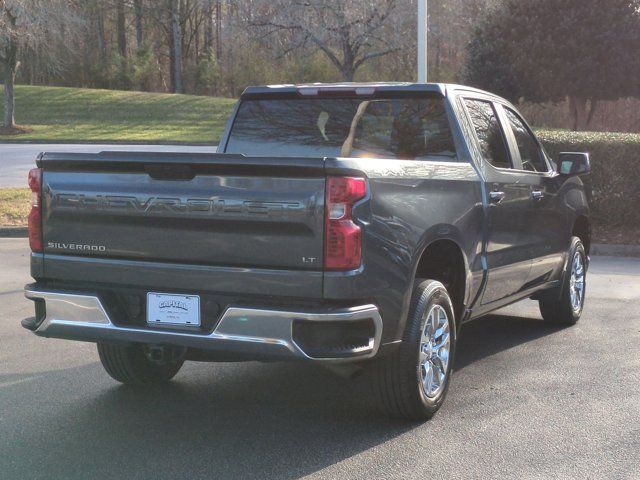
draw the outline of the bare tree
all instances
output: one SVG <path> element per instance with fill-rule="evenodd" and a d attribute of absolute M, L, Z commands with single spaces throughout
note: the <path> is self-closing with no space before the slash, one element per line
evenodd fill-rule
<path fill-rule="evenodd" d="M 383 56 L 398 50 L 399 46 L 391 44 L 384 31 L 385 27 L 396 7 L 396 0 L 353 1 L 345 2 L 341 0 L 296 0 L 285 2 L 281 1 L 269 2 L 263 8 L 263 14 L 258 18 L 251 21 L 251 25 L 263 30 L 265 36 L 277 33 L 289 33 L 282 55 L 311 44 L 320 49 L 339 71 L 345 81 L 353 81 L 356 72 L 366 61 Z"/>
<path fill-rule="evenodd" d="M 135 19 L 136 41 L 136 46 L 139 51 L 142 46 L 144 40 L 143 19 L 143 9 L 142 0 L 133 0 Z"/>
<path fill-rule="evenodd" d="M 98 44 L 100 55 L 100 64 L 102 69 L 106 69 L 107 59 L 107 45 L 105 33 L 105 14 L 103 5 L 96 5 L 96 18 L 97 28 Z"/>
<path fill-rule="evenodd" d="M 204 31 L 204 49 L 207 55 L 210 56 L 212 50 L 213 40 L 213 0 L 205 0 L 204 7 L 205 24 Z"/>
<path fill-rule="evenodd" d="M 73 35 L 73 23 L 76 19 L 70 10 L 67 2 L 63 0 L 0 0 L 0 64 L 4 79 L 4 104 L 3 127 L 6 131 L 10 132 L 16 129 L 14 112 L 15 106 L 14 85 L 16 74 L 20 64 L 18 57 L 20 50 L 26 48 L 33 50 L 47 50 L 42 48 L 52 36 Z M 59 66 L 54 52 L 50 52 L 48 59 L 49 63 L 48 67 L 54 69 Z"/>
<path fill-rule="evenodd" d="M 216 21 L 215 32 L 216 57 L 219 61 L 221 57 L 221 47 L 220 43 L 221 35 L 222 20 L 221 15 L 221 4 L 220 0 L 215 0 L 215 17 Z"/>
<path fill-rule="evenodd" d="M 35 37 L 18 41 L 17 56 L 22 65 L 17 71 L 16 81 L 28 83 L 106 88 L 122 88 L 128 85 L 151 91 L 179 91 L 234 96 L 250 84 L 351 80 L 415 80 L 417 0 L 147 0 L 0 0 L 0 5 L 19 5 L 30 13 L 22 21 L 25 25 L 33 23 L 31 12 L 46 9 L 44 28 L 29 28 L 27 33 Z M 429 0 L 430 80 L 457 81 L 464 63 L 469 35 L 479 14 L 490 4 L 504 0 Z M 72 23 L 66 30 L 54 24 L 61 22 L 70 24 L 74 15 L 85 21 L 74 36 Z M 0 16 L 5 24 L 11 23 L 0 7 Z M 18 15 L 16 28 L 24 28 Z M 14 29 L 10 28 L 0 30 L 1 36 Z M 0 82 L 3 78 L 4 68 L 0 63 Z"/>
<path fill-rule="evenodd" d="M 15 107 L 14 92 L 14 84 L 16 72 L 18 67 L 17 54 L 18 46 L 17 23 L 17 12 L 11 8 L 3 1 L 2 6 L 3 17 L 0 24 L 3 33 L 0 37 L 0 61 L 2 62 L 4 78 L 4 107 L 3 126 L 6 131 L 15 128 L 14 107 Z"/>
<path fill-rule="evenodd" d="M 128 74 L 127 40 L 125 5 L 125 0 L 117 0 L 116 5 L 116 26 L 118 51 L 120 55 L 120 87 L 124 89 L 130 88 L 130 84 Z"/>
<path fill-rule="evenodd" d="M 182 77 L 182 31 L 180 21 L 180 2 L 177 0 L 170 0 L 171 26 L 171 41 L 172 39 L 171 51 L 173 70 L 173 93 L 184 93 Z"/>

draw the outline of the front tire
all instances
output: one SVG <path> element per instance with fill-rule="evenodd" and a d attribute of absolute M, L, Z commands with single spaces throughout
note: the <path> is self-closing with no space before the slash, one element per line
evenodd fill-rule
<path fill-rule="evenodd" d="M 579 320 L 583 310 L 586 288 L 587 258 L 583 244 L 578 237 L 573 237 L 568 253 L 568 259 L 561 285 L 542 295 L 539 300 L 540 311 L 544 321 L 549 323 L 569 325 L 573 325 Z"/>
<path fill-rule="evenodd" d="M 140 344 L 124 345 L 105 343 L 98 343 L 97 348 L 102 365 L 108 374 L 117 381 L 125 384 L 140 385 L 146 385 L 164 383 L 170 381 L 178 372 L 185 361 L 181 358 L 170 358 L 162 362 L 151 360 L 145 346 Z"/>
<path fill-rule="evenodd" d="M 416 282 L 402 342 L 394 352 L 379 360 L 374 369 L 374 384 L 384 409 L 389 416 L 421 421 L 429 420 L 438 410 L 444 401 L 449 387 L 456 344 L 456 332 L 453 306 L 447 291 L 442 283 L 432 280 Z"/>

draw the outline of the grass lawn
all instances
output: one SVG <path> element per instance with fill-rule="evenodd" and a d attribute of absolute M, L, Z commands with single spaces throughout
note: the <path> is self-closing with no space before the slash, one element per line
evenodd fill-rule
<path fill-rule="evenodd" d="M 84 142 L 169 142 L 184 143 L 195 142 L 216 143 L 222 134 L 235 101 L 227 98 L 107 90 L 32 86 L 16 86 L 16 123 L 31 128 L 34 132 L 18 135 L 0 135 L 0 142 L 7 140 L 14 141 L 29 140 Z M 0 88 L 0 104 L 4 98 Z"/>
<path fill-rule="evenodd" d="M 27 217 L 31 208 L 31 193 L 29 189 L 21 188 L 5 188 L 0 190 L 0 226 L 25 226 L 27 223 Z"/>

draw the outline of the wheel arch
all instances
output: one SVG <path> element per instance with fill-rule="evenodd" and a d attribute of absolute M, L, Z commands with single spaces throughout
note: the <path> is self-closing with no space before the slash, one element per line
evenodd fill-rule
<path fill-rule="evenodd" d="M 449 236 L 447 237 L 438 237 L 431 239 L 420 250 L 415 262 L 412 285 L 418 279 L 430 279 L 440 281 L 447 289 L 451 298 L 454 308 L 456 327 L 459 327 L 467 305 L 467 298 L 470 288 L 469 263 L 459 240 Z"/>
<path fill-rule="evenodd" d="M 582 242 L 584 246 L 586 254 L 589 255 L 591 244 L 592 230 L 591 223 L 588 216 L 584 214 L 579 214 L 575 219 L 572 226 L 572 236 L 578 237 Z"/>

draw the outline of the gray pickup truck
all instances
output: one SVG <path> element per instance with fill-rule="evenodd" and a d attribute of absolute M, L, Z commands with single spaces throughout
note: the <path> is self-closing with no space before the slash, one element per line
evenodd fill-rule
<path fill-rule="evenodd" d="M 435 84 L 379 83 L 330 85 L 324 84 L 251 87 L 242 94 L 215 154 L 141 153 L 42 153 L 28 178 L 34 199 L 29 221 L 32 284 L 26 286 L 26 297 L 35 302 L 35 315 L 22 323 L 38 336 L 96 342 L 104 369 L 119 382 L 141 384 L 169 381 L 186 361 L 301 360 L 369 374 L 382 403 L 390 415 L 420 420 L 431 418 L 441 405 L 449 387 L 459 328 L 466 322 L 524 298 L 537 299 L 545 322 L 574 324 L 583 310 L 590 238 L 589 208 L 582 177 L 591 170 L 587 153 L 563 153 L 553 162 L 512 104 L 489 93 L 461 86 Z"/>

